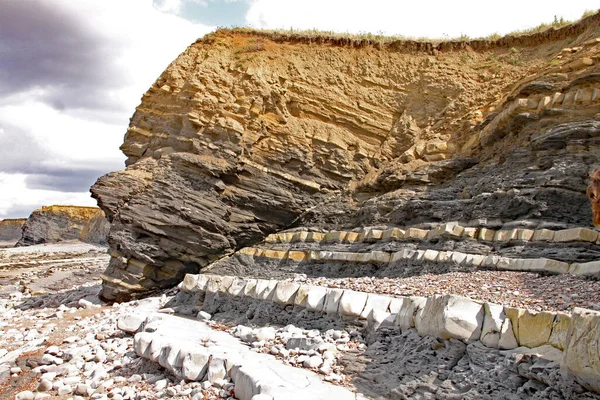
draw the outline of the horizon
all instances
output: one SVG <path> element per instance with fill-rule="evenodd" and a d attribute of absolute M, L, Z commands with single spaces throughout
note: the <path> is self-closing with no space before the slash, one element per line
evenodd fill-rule
<path fill-rule="evenodd" d="M 587 11 L 599 9 L 593 1 L 581 1 L 575 6 L 558 2 L 546 2 L 542 10 L 532 5 L 509 1 L 500 9 L 484 7 L 472 0 L 451 3 L 436 1 L 402 5 L 389 0 L 373 0 L 367 8 L 364 2 L 345 1 L 205 0 L 133 0 L 123 4 L 107 4 L 100 0 L 88 0 L 77 2 L 32 0 L 27 2 L 7 2 L 0 4 L 0 32 L 4 46 L 0 46 L 0 145 L 0 220 L 26 218 L 36 209 L 55 204 L 70 204 L 75 206 L 98 207 L 88 190 L 101 175 L 124 168 L 125 157 L 119 149 L 131 117 L 142 96 L 161 73 L 176 57 L 199 38 L 224 26 L 270 30 L 316 30 L 344 34 L 367 34 L 448 40 L 465 36 L 476 38 L 529 29 L 556 19 L 577 20 Z"/>

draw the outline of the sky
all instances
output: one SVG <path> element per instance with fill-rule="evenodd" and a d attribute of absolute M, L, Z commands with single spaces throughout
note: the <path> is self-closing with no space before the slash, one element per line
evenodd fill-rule
<path fill-rule="evenodd" d="M 367 32 L 414 37 L 452 38 L 463 35 L 478 37 L 496 33 L 502 34 L 535 26 L 542 22 L 551 22 L 555 16 L 575 21 L 587 10 L 596 10 L 599 6 L 597 0 L 549 1 L 505 0 L 501 3 L 482 2 L 477 0 L 410 0 L 53 0 L 0 0 L 0 219 L 26 217 L 35 209 L 52 204 L 96 205 L 88 190 L 100 175 L 124 168 L 125 158 L 119 149 L 131 117 L 143 94 L 166 67 L 192 42 L 219 27 L 247 26 L 270 29 L 313 29 L 354 33 Z"/>

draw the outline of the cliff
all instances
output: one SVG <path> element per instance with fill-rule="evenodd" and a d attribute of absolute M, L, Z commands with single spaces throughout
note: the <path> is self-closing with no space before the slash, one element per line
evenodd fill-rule
<path fill-rule="evenodd" d="M 457 220 L 470 229 L 528 228 L 557 230 L 591 225 L 591 214 L 585 194 L 587 175 L 599 156 L 600 121 L 599 14 L 595 14 L 573 25 L 523 37 L 508 37 L 493 41 L 423 43 L 408 41 L 386 43 L 338 38 L 291 36 L 241 30 L 220 30 L 197 41 L 181 54 L 145 93 L 132 118 L 121 149 L 127 157 L 127 169 L 101 177 L 91 191 L 112 224 L 108 239 L 112 258 L 104 277 L 103 298 L 115 300 L 158 287 L 168 287 L 180 282 L 185 273 L 218 268 L 214 262 L 241 249 L 261 243 L 270 233 L 301 227 L 308 231 L 350 230 L 371 226 L 426 228 Z M 482 245 L 462 240 L 448 245 L 484 254 L 524 254 L 524 258 L 546 256 L 566 262 L 589 261 L 600 254 L 595 244 L 576 246 L 563 245 L 561 252 L 533 244 Z M 236 263 L 221 268 L 251 275 L 254 267 Z M 423 245 L 440 245 L 422 236 Z"/>
<path fill-rule="evenodd" d="M 20 239 L 21 235 L 22 228 L 26 220 L 27 219 L 5 219 L 0 221 L 0 241 L 7 241 L 5 242 L 13 241 L 15 242 Z"/>
<path fill-rule="evenodd" d="M 85 242 L 92 243 L 105 244 L 109 228 L 109 224 L 105 217 L 104 213 L 99 208 L 72 206 L 55 205 L 51 206 L 44 206 L 41 210 L 34 210 L 23 226 L 22 233 L 17 244 L 19 246 L 23 246 L 46 243 L 50 243 L 68 240 L 79 240 Z"/>

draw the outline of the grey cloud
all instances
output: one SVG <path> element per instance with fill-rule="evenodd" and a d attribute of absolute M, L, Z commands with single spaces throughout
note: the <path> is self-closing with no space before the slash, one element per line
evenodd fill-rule
<path fill-rule="evenodd" d="M 43 173 L 30 174 L 26 177 L 25 181 L 27 188 L 34 189 L 51 190 L 65 192 L 84 192 L 88 191 L 94 182 L 102 175 L 109 171 L 77 169 L 51 169 Z"/>
<path fill-rule="evenodd" d="M 4 210 L 0 210 L 0 219 L 15 218 L 27 218 L 35 208 L 36 209 L 41 208 L 42 204 L 19 204 L 17 205 L 13 205 L 8 208 Z"/>
<path fill-rule="evenodd" d="M 68 167 L 63 166 L 62 160 L 57 160 L 54 155 L 42 147 L 31 134 L 17 127 L 2 124 L 3 133 L 0 134 L 0 172 L 28 174 L 25 181 L 27 187 L 31 189 L 41 189 L 65 192 L 87 192 L 97 178 L 111 171 L 117 170 L 123 167 L 122 163 L 96 161 L 92 163 L 78 163 L 71 161 Z"/>
<path fill-rule="evenodd" d="M 83 107 L 114 107 L 105 95 L 107 87 L 117 87 L 125 83 L 118 68 L 112 60 L 119 50 L 119 44 L 111 41 L 86 27 L 84 22 L 52 2 L 44 0 L 12 1 L 0 1 L 0 96 L 5 96 L 37 87 L 45 88 L 46 94 L 46 101 L 56 108 Z"/>

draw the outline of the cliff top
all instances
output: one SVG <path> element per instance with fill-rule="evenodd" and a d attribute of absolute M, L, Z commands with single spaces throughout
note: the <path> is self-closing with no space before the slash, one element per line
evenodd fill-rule
<path fill-rule="evenodd" d="M 28 219 L 24 218 L 10 218 L 6 219 L 0 220 L 0 223 L 23 223 Z"/>
<path fill-rule="evenodd" d="M 427 51 L 449 51 L 465 49 L 474 50 L 488 50 L 496 48 L 509 48 L 515 46 L 533 46 L 545 43 L 579 36 L 590 26 L 600 22 L 600 13 L 596 11 L 586 11 L 580 20 L 572 21 L 555 20 L 552 24 L 543 23 L 536 27 L 528 30 L 512 32 L 502 37 L 496 33 L 484 38 L 471 38 L 467 36 L 448 40 L 425 38 L 411 38 L 400 36 L 386 36 L 379 34 L 365 33 L 353 34 L 314 30 L 259 30 L 251 28 L 221 28 L 197 40 L 210 43 L 219 37 L 233 35 L 240 35 L 260 37 L 279 43 L 312 43 L 337 46 L 386 48 L 390 50 Z M 260 50 L 260 42 L 255 50 Z"/>

